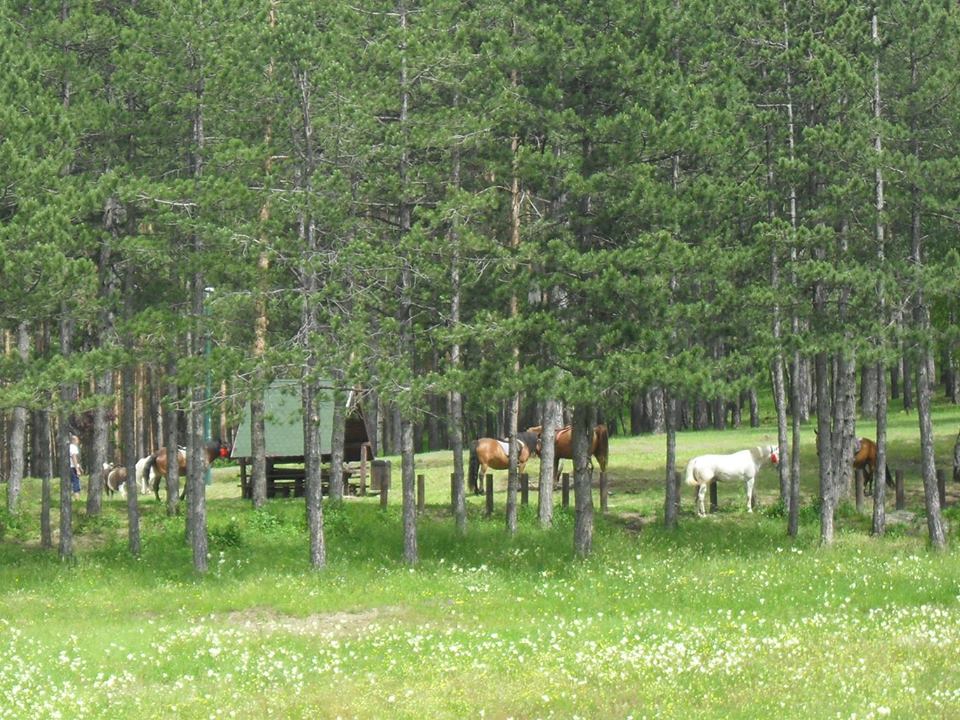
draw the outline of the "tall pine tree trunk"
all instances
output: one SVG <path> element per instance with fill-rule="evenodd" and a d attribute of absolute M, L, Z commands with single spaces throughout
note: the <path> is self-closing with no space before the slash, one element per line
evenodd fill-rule
<path fill-rule="evenodd" d="M 268 323 L 266 296 L 270 258 L 266 249 L 271 246 L 265 231 L 270 218 L 269 192 L 260 209 L 259 218 L 261 246 L 263 250 L 258 254 L 258 282 L 256 290 L 253 356 L 256 363 L 255 380 L 250 401 L 252 470 L 251 475 L 252 500 L 254 508 L 262 508 L 266 502 L 266 441 L 264 396 L 267 374 L 265 363 Z M 264 163 L 264 172 L 266 179 L 271 176 L 273 157 L 271 150 L 273 117 L 267 118 L 264 134 L 264 145 L 268 151 Z M 272 33 L 277 23 L 276 0 L 271 0 L 268 15 L 268 25 Z M 273 81 L 274 63 L 271 57 L 266 70 L 268 82 Z"/>
<path fill-rule="evenodd" d="M 10 514 L 17 514 L 23 479 L 25 475 L 26 447 L 26 434 L 28 414 L 27 408 L 23 406 L 16 406 L 13 411 L 9 436 L 10 468 L 7 491 L 7 509 Z M 25 368 L 29 360 L 30 350 L 30 327 L 28 321 L 22 321 L 17 328 L 17 356 Z"/>
<path fill-rule="evenodd" d="M 57 455 L 59 457 L 60 493 L 59 554 L 62 560 L 73 556 L 72 514 L 72 501 L 73 497 L 70 467 L 70 459 L 68 450 L 71 440 L 70 414 L 76 399 L 76 385 L 68 381 L 60 384 L 60 408 L 58 414 Z M 60 340 L 60 350 L 62 358 L 69 360 L 72 350 L 73 323 L 64 303 L 61 307 Z"/>
<path fill-rule="evenodd" d="M 339 369 L 334 371 L 334 386 L 331 392 L 333 401 L 331 451 L 329 489 L 329 498 L 332 503 L 342 503 L 344 496 L 344 485 L 343 481 L 345 440 L 345 420 L 347 413 L 344 394 L 341 389 L 344 374 Z"/>
<path fill-rule="evenodd" d="M 517 530 L 518 464 L 519 466 L 517 437 L 520 400 L 519 390 L 512 395 L 509 404 L 507 426 L 509 441 L 508 482 L 505 513 L 506 527 L 508 533 L 513 536 Z M 521 204 L 519 171 L 519 137 L 515 134 L 511 140 L 511 150 L 513 162 L 511 189 L 511 224 L 510 247 L 515 254 L 520 244 Z M 519 312 L 516 292 L 511 292 L 509 310 L 511 319 L 516 319 Z M 515 345 L 512 349 L 514 375 L 520 375 L 519 348 Z M 519 79 L 518 72 L 514 69 L 511 75 L 511 85 L 516 90 Z"/>
<path fill-rule="evenodd" d="M 873 76 L 874 82 L 873 107 L 877 130 L 873 140 L 876 158 L 875 181 L 875 233 L 877 260 L 880 276 L 877 283 L 878 307 L 881 323 L 885 324 L 887 312 L 883 280 L 885 269 L 885 229 L 883 221 L 884 205 L 884 182 L 882 170 L 882 140 L 880 132 L 881 108 L 880 75 L 880 40 L 877 14 L 875 8 L 871 18 L 872 38 L 875 48 Z M 883 535 L 885 531 L 886 445 L 887 416 L 886 368 L 883 361 L 876 363 L 875 374 L 877 383 L 876 406 L 876 433 L 877 455 L 873 484 L 874 504 L 872 531 L 874 535 Z M 879 340 L 881 352 L 885 351 L 885 341 L 882 333 Z"/>
<path fill-rule="evenodd" d="M 312 377 L 315 371 L 315 361 L 312 351 L 309 352 L 305 376 L 302 381 L 302 392 L 305 474 L 305 498 L 309 539 L 310 565 L 315 569 L 325 568 L 327 562 L 322 501 L 322 483 L 319 412 L 317 398 L 318 392 L 315 381 Z M 312 325 L 314 320 L 308 319 L 307 324 Z M 305 310 L 312 314 L 314 310 Z"/>
<path fill-rule="evenodd" d="M 539 486 L 539 519 L 541 527 L 545 529 L 552 526 L 554 510 L 554 497 L 553 490 L 555 481 L 554 470 L 556 462 L 556 448 L 555 443 L 557 430 L 561 425 L 561 410 L 558 401 L 553 398 L 548 398 L 544 404 L 544 414 L 542 423 Z"/>
<path fill-rule="evenodd" d="M 194 570 L 199 573 L 205 573 L 208 568 L 208 548 L 205 475 L 206 463 L 203 410 L 206 401 L 204 387 L 198 378 L 193 378 L 188 423 L 189 430 L 188 449 L 190 460 L 187 479 L 188 489 L 187 501 L 190 526 L 189 534 L 192 552 Z M 198 328 L 192 338 L 192 354 L 196 357 L 201 357 L 204 352 L 204 335 L 201 325 L 204 313 L 204 280 L 203 273 L 198 271 L 193 276 L 193 315 Z M 198 236 L 195 240 L 195 250 L 199 255 L 202 251 L 202 243 Z M 174 461 L 170 458 L 168 465 Z"/>
<path fill-rule="evenodd" d="M 208 566 L 208 547 L 205 487 L 204 477 L 206 468 L 203 410 L 206 398 L 203 385 L 199 377 L 192 377 L 190 385 L 191 398 L 188 415 L 187 520 L 189 541 L 191 545 L 194 570 L 198 573 L 206 573 Z M 201 358 L 205 352 L 204 330 L 205 278 L 203 271 L 204 241 L 200 233 L 194 233 L 192 240 L 193 259 L 196 267 L 191 280 L 193 332 L 189 341 L 189 352 L 195 358 Z M 204 106 L 205 85 L 202 78 L 197 81 L 195 92 L 196 108 L 193 115 L 193 140 L 194 146 L 192 172 L 195 190 L 198 194 L 203 176 L 206 144 Z M 174 458 L 170 458 L 168 464 L 172 464 Z"/>
<path fill-rule="evenodd" d="M 678 513 L 680 501 L 679 490 L 675 477 L 676 471 L 676 400 L 669 392 L 663 391 L 664 396 L 666 440 L 666 465 L 665 488 L 664 521 L 666 529 L 675 529 L 678 525 Z"/>
<path fill-rule="evenodd" d="M 885 532 L 885 500 L 887 463 L 886 454 L 887 412 L 887 396 L 885 376 L 885 369 L 882 363 L 877 363 L 878 386 L 877 401 L 876 432 L 877 456 L 876 465 L 873 470 L 874 477 L 873 488 L 874 505 L 872 523 L 872 534 L 882 536 Z"/>
<path fill-rule="evenodd" d="M 164 439 L 167 458 L 177 458 L 177 462 L 169 461 L 166 478 L 166 513 L 170 518 L 177 514 L 180 490 L 179 441 L 179 415 L 178 408 L 180 397 L 180 389 L 176 378 L 177 370 L 176 353 L 171 353 L 168 357 L 165 374 L 167 383 L 166 400 L 164 404 L 164 427 L 166 435 Z M 177 345 L 177 337 L 169 340 L 174 350 Z"/>
<path fill-rule="evenodd" d="M 414 437 L 412 407 L 399 411 L 399 426 L 403 504 L 402 508 L 405 562 L 412 566 L 418 562 Z M 406 42 L 408 22 L 408 12 L 405 1 L 398 2 L 398 15 L 403 39 L 402 44 L 400 84 L 401 89 L 399 122 L 403 138 L 399 171 L 400 193 L 399 214 L 399 227 L 402 240 L 408 240 L 412 226 L 412 209 L 408 199 L 409 187 L 409 111 L 410 93 L 406 57 Z M 413 262 L 404 250 L 401 265 L 399 355 L 411 375 L 410 382 L 402 390 L 407 394 L 412 405 L 414 390 L 412 380 L 416 373 L 413 334 Z"/>
<path fill-rule="evenodd" d="M 458 535 L 466 535 L 467 525 L 466 496 L 464 465 L 464 448 L 463 405 L 462 394 L 455 386 L 449 393 L 449 436 L 453 459 L 452 505 Z M 451 295 L 450 304 L 450 326 L 453 330 L 459 327 L 461 320 L 462 287 L 461 278 L 461 239 L 457 221 L 455 218 L 449 233 L 451 255 L 450 272 Z M 451 184 L 455 192 L 459 191 L 461 183 L 461 158 L 458 144 L 453 150 Z M 455 374 L 461 370 L 461 347 L 458 340 L 454 340 L 450 348 L 450 362 L 451 372 Z M 454 106 L 456 107 L 458 99 L 455 95 Z"/>
<path fill-rule="evenodd" d="M 594 526 L 594 509 L 592 497 L 592 469 L 590 465 L 590 450 L 595 417 L 595 409 L 582 403 L 578 403 L 574 410 L 572 433 L 574 474 L 575 516 L 574 531 L 574 552 L 577 557 L 586 558 L 591 554 Z"/>

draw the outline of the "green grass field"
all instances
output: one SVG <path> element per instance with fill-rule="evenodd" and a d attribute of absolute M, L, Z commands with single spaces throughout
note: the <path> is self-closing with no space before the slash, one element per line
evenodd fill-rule
<path fill-rule="evenodd" d="M 694 518 L 691 492 L 684 487 L 681 527 L 676 533 L 661 530 L 664 438 L 651 436 L 611 439 L 610 514 L 598 517 L 592 558 L 572 561 L 572 514 L 558 508 L 554 530 L 540 531 L 533 505 L 521 509 L 519 533 L 507 538 L 503 518 L 503 474 L 497 473 L 496 517 L 482 518 L 482 498 L 471 498 L 468 536 L 457 538 L 449 508 L 449 453 L 418 455 L 418 471 L 427 475 L 427 510 L 419 525 L 420 566 L 404 567 L 398 491 L 384 514 L 375 497 L 355 498 L 325 510 L 329 565 L 322 573 L 310 571 L 302 500 L 275 500 L 259 513 L 240 500 L 236 468 L 218 468 L 209 495 L 210 573 L 195 578 L 180 518 L 167 519 L 154 499 L 142 499 L 143 557 L 132 559 L 126 549 L 124 500 L 109 499 L 102 519 L 77 518 L 76 560 L 66 563 L 38 547 L 38 482 L 28 481 L 24 515 L 6 521 L 0 557 L 0 718 L 700 718 L 960 718 L 960 554 L 957 550 L 958 489 L 948 483 L 950 548 L 945 554 L 928 551 L 919 485 L 916 416 L 897 413 L 890 420 L 890 462 L 907 473 L 909 518 L 880 539 L 869 537 L 869 501 L 862 517 L 848 503 L 839 511 L 836 545 L 819 549 L 813 431 L 804 428 L 804 499 L 800 537 L 790 540 L 776 508 L 777 474 L 767 467 L 758 482 L 762 510 L 746 515 L 742 487 L 720 487 L 720 512 L 705 519 Z M 739 450 L 776 433 L 771 427 L 678 435 L 678 461 L 700 452 Z M 938 462 L 948 471 L 960 410 L 941 406 L 935 417 Z"/>

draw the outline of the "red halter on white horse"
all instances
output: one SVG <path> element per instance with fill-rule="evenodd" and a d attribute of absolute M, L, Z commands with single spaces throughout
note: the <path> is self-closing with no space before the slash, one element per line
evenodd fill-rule
<path fill-rule="evenodd" d="M 695 457 L 688 462 L 685 474 L 685 484 L 698 487 L 697 500 L 697 511 L 699 516 L 705 515 L 704 500 L 706 489 L 711 482 L 722 481 L 744 481 L 746 485 L 747 509 L 752 512 L 751 499 L 757 474 L 762 466 L 769 460 L 774 465 L 778 464 L 777 446 L 766 445 L 725 455 L 703 455 Z"/>

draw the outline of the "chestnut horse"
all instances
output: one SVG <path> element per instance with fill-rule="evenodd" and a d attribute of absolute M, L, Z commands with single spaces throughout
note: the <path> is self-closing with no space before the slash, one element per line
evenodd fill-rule
<path fill-rule="evenodd" d="M 499 470 L 509 469 L 509 441 L 499 440 L 492 438 L 478 438 L 470 449 L 469 488 L 476 494 L 482 494 L 480 479 L 485 476 L 488 468 Z M 526 463 L 532 454 L 537 453 L 537 437 L 534 433 L 526 432 L 517 432 L 518 450 L 518 473 L 522 473 Z"/>
<path fill-rule="evenodd" d="M 875 442 L 865 437 L 856 438 L 854 450 L 853 467 L 856 470 L 862 469 L 864 473 L 864 489 L 868 494 L 872 492 L 873 480 L 877 464 L 877 446 Z M 885 479 L 887 486 L 894 487 L 894 482 L 890 471 L 889 464 L 885 464 Z"/>
<path fill-rule="evenodd" d="M 161 477 L 166 477 L 168 467 L 167 448 L 163 447 L 148 456 L 141 475 L 138 468 L 138 481 L 142 478 L 153 478 L 153 488 L 156 499 L 160 502 L 159 490 Z M 219 439 L 206 442 L 205 446 L 207 466 L 219 457 L 229 457 L 229 446 Z M 180 477 L 186 476 L 186 452 L 184 448 L 179 448 L 177 454 Z M 179 495 L 181 500 L 185 497 L 186 485 Z"/>
<path fill-rule="evenodd" d="M 608 464 L 609 448 L 609 440 L 607 428 L 604 424 L 598 424 L 594 429 L 589 454 L 596 459 L 600 467 L 601 472 L 605 472 Z M 572 426 L 568 425 L 557 430 L 555 444 L 554 466 L 553 470 L 554 480 L 558 477 L 560 459 L 573 459 L 573 439 Z M 528 427 L 528 432 L 535 433 L 537 437 L 537 451 L 539 455 L 542 430 L 542 426 Z"/>

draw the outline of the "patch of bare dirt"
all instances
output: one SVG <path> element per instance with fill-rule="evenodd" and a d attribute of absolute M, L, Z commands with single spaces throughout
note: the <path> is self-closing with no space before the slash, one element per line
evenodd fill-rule
<path fill-rule="evenodd" d="M 620 523 L 626 531 L 635 534 L 639 534 L 642 529 L 649 524 L 655 521 L 655 518 L 651 516 L 644 516 L 638 513 L 624 512 L 620 512 L 610 517 Z"/>
<path fill-rule="evenodd" d="M 332 638 L 358 635 L 370 626 L 395 619 L 400 613 L 400 608 L 373 608 L 355 612 L 341 612 L 314 614 L 302 617 L 289 615 L 269 608 L 252 608 L 229 613 L 223 616 L 223 622 L 228 625 L 260 633 L 280 633 L 316 636 Z"/>

